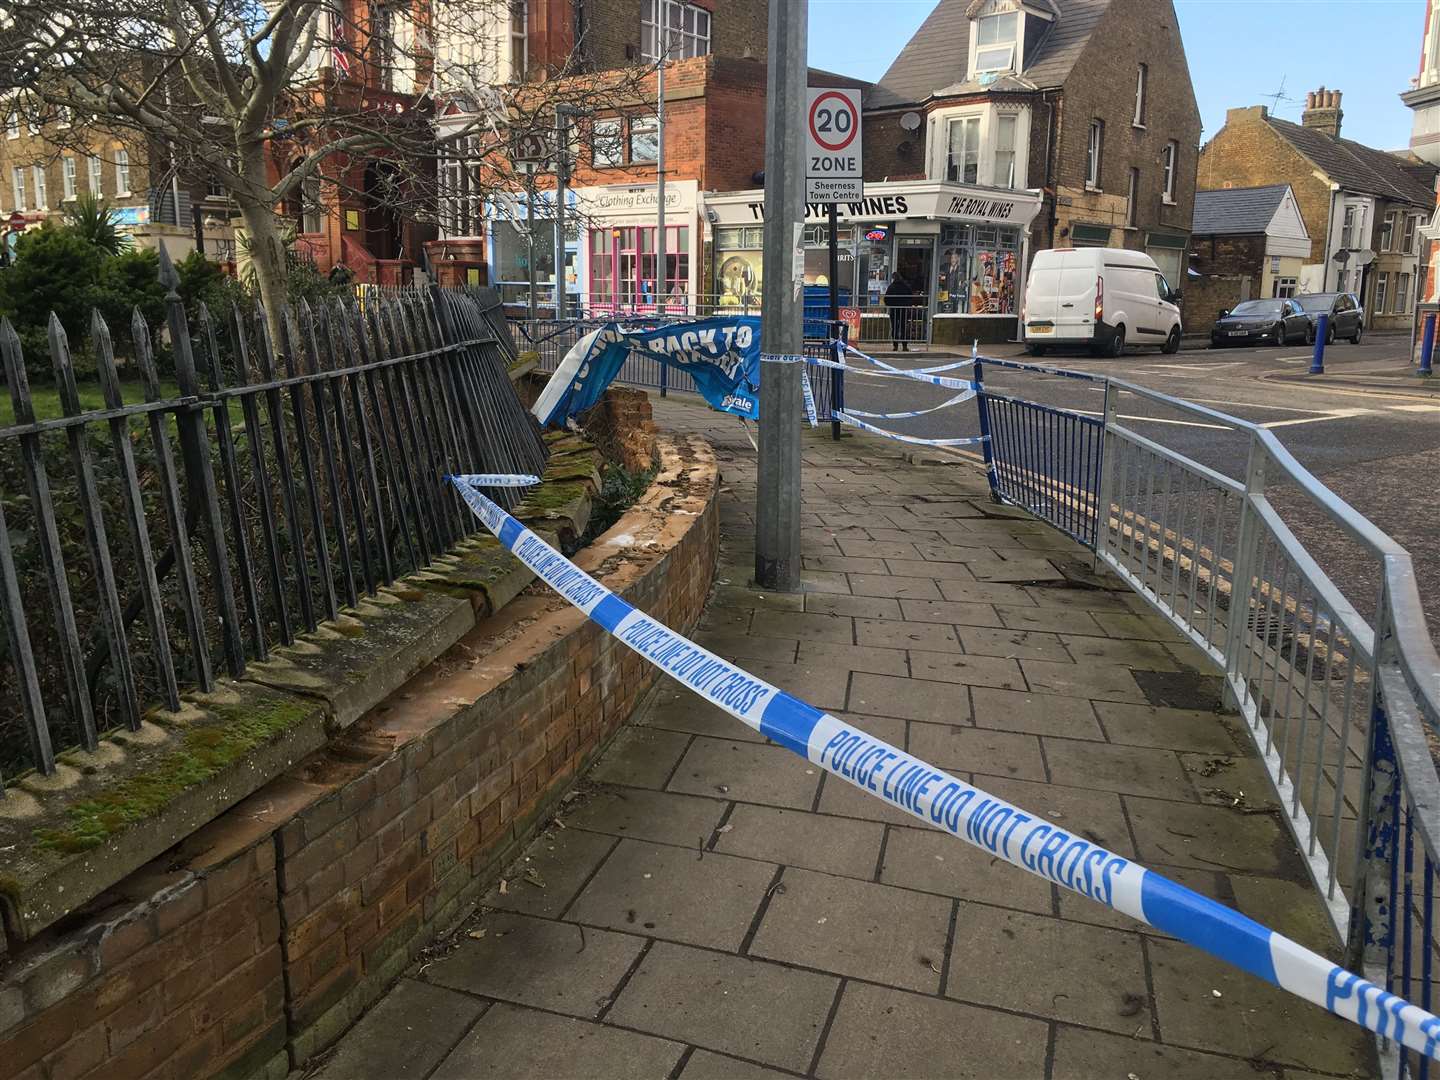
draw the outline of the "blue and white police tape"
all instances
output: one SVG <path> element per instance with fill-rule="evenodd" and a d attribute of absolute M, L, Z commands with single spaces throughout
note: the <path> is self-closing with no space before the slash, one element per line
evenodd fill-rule
<path fill-rule="evenodd" d="M 541 482 L 540 477 L 530 474 L 466 474 L 447 477 L 451 481 L 463 483 L 472 487 L 507 488 L 535 486 Z"/>
<path fill-rule="evenodd" d="M 1440 1019 L 1239 913 L 1039 817 L 1026 812 L 792 696 L 692 642 L 628 604 L 552 548 L 460 476 L 451 478 L 469 506 L 502 544 L 564 598 L 610 634 L 681 683 L 779 745 L 908 814 L 1020 868 L 1170 934 L 1287 991 L 1436 1060 L 1440 1060 Z"/>
<path fill-rule="evenodd" d="M 815 399 L 810 381 L 807 373 L 802 367 L 801 372 L 801 386 L 804 405 L 807 421 L 813 429 L 818 426 L 818 416 Z"/>
<path fill-rule="evenodd" d="M 974 364 L 976 359 L 975 355 L 956 361 L 941 365 L 917 368 L 900 368 L 863 352 L 847 342 L 834 342 L 843 346 L 845 351 L 883 369 L 892 373 L 911 374 L 931 374 L 959 369 Z"/>
<path fill-rule="evenodd" d="M 958 438 L 926 438 L 901 434 L 872 425 L 843 410 L 834 410 L 832 414 L 835 419 L 874 434 L 898 441 L 916 445 L 928 446 L 951 447 L 976 445 L 988 441 L 988 436 L 978 436 Z"/>
<path fill-rule="evenodd" d="M 870 412 L 852 408 L 845 410 L 850 416 L 868 419 L 906 419 L 930 414 L 973 399 L 976 395 L 974 389 L 960 393 L 935 406 L 923 409 L 885 413 Z"/>
<path fill-rule="evenodd" d="M 852 375 L 874 378 L 898 378 L 924 382 L 952 389 L 976 389 L 975 381 L 953 379 L 942 376 L 924 375 L 898 369 L 891 371 L 863 369 L 841 362 L 813 357 L 806 357 L 806 362 L 813 366 L 840 370 Z"/>

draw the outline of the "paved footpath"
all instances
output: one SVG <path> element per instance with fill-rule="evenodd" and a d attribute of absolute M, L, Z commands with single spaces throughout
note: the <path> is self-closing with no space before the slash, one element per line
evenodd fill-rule
<path fill-rule="evenodd" d="M 558 1078 L 974 1077 L 989 1080 L 1288 1080 L 1373 1075 L 1366 1034 L 1173 940 L 923 826 L 798 759 L 667 679 L 585 779 L 578 794 L 446 948 L 413 969 L 340 1044 L 319 1077 Z M 807 592 L 775 595 L 751 589 L 755 454 L 738 423 L 688 404 L 656 402 L 661 426 L 704 431 L 722 458 L 723 564 L 697 640 L 762 677 L 994 793 L 1229 904 L 1337 959 L 1336 945 L 1282 823 L 1264 809 L 1269 788 L 1235 719 L 1217 712 L 1217 685 L 1194 652 L 1113 580 L 1094 579 L 1085 553 L 1044 525 L 989 503 L 982 475 L 965 465 L 910 465 L 896 443 L 806 432 L 803 534 Z"/>

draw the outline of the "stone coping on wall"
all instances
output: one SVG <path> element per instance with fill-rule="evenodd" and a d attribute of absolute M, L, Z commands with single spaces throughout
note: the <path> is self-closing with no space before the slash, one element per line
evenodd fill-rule
<path fill-rule="evenodd" d="M 656 676 L 653 669 L 537 581 L 497 612 L 477 620 L 459 640 L 346 729 L 263 785 L 16 954 L 0 972 L 0 1075 L 79 1076 L 92 1066 L 163 1079 L 282 1077 L 336 1040 L 444 929 L 455 926 L 629 716 Z M 575 562 L 639 608 L 687 632 L 698 620 L 712 583 L 718 544 L 717 467 L 710 446 L 697 436 L 657 439 L 658 473 L 648 490 L 611 528 L 574 556 Z"/>
<path fill-rule="evenodd" d="M 423 569 L 395 582 L 249 666 L 242 680 L 220 679 L 212 693 L 186 692 L 179 713 L 152 709 L 138 731 L 109 732 L 95 752 L 64 752 L 54 776 L 30 775 L 0 794 L 0 902 L 10 943 L 31 939 L 203 825 L 345 729 L 483 621 L 503 609 L 534 580 L 534 574 L 488 535 L 476 535 L 456 545 Z M 558 431 L 547 436 L 551 456 L 542 482 L 513 512 L 539 534 L 569 552 L 584 533 L 600 483 L 601 455 L 583 436 Z"/>

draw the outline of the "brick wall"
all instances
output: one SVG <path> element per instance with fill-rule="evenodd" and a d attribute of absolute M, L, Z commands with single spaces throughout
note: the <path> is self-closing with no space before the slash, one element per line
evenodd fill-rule
<path fill-rule="evenodd" d="M 899 125 L 903 112 L 864 115 L 863 119 L 864 169 L 866 181 L 923 179 L 925 175 L 925 132 L 923 127 L 915 132 L 907 132 Z"/>
<path fill-rule="evenodd" d="M 552 805 L 631 713 L 656 670 L 570 608 L 538 595 L 521 598 L 475 630 L 460 650 L 413 678 L 393 705 L 381 705 L 328 747 L 250 797 L 28 951 L 15 957 L 0 977 L 0 1079 L 68 1080 L 94 1074 L 106 1079 L 282 1076 L 334 1041 L 394 981 L 438 931 L 454 924 L 547 815 Z M 690 442 L 683 466 L 672 448 L 665 465 L 680 472 L 689 494 L 663 493 L 696 511 L 693 516 L 637 507 L 614 526 L 657 545 L 606 574 L 606 582 L 641 608 L 683 632 L 697 621 L 711 583 L 718 541 L 714 462 L 704 443 Z M 591 547 L 576 558 L 593 571 L 604 554 Z M 533 620 L 518 637 L 504 632 L 521 620 Z M 483 667 L 464 658 L 485 654 Z"/>
<path fill-rule="evenodd" d="M 1248 278 L 1248 298 L 1261 298 L 1266 239 L 1263 234 L 1244 236 L 1193 236 L 1189 249 L 1196 254 L 1191 265 L 1204 276 L 1186 282 L 1184 305 L 1187 329 L 1192 333 L 1207 333 L 1220 310 L 1231 308 L 1244 297 Z"/>
<path fill-rule="evenodd" d="M 1101 217 L 1087 217 L 1070 206 L 1114 216 L 1115 206 L 1126 201 L 1130 168 L 1140 169 L 1135 230 L 1114 233 L 1117 246 L 1142 248 L 1147 229 L 1188 234 L 1193 215 L 1196 161 L 1201 129 L 1200 119 L 1175 13 L 1170 0 L 1114 0 L 1064 83 L 1054 174 L 1060 217 L 1105 223 Z M 1105 201 L 1085 191 L 1085 173 L 1090 124 L 1096 118 L 1105 123 L 1100 184 Z M 1163 180 L 1162 155 L 1167 142 L 1179 143 L 1174 206 L 1162 203 Z M 1147 103 L 1144 129 L 1133 126 L 1138 64 L 1148 64 Z M 1033 157 L 1031 184 L 1043 184 L 1043 141 L 1040 155 Z M 1034 121 L 1043 138 L 1044 108 L 1037 108 Z M 1037 216 L 1037 231 L 1047 214 Z"/>
<path fill-rule="evenodd" d="M 586 0 L 583 6 L 585 29 L 584 54 L 592 70 L 610 70 L 639 62 L 642 11 L 654 0 Z M 766 59 L 768 38 L 768 0 L 688 0 L 688 2 L 712 12 L 711 53 L 720 57 Z"/>

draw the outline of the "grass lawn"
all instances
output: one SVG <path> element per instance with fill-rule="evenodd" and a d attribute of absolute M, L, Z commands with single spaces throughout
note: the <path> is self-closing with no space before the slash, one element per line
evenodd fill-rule
<path fill-rule="evenodd" d="M 38 420 L 56 419 L 64 415 L 57 389 L 51 385 L 35 387 L 32 383 L 31 392 L 33 407 Z M 97 411 L 105 408 L 105 402 L 98 381 L 79 382 L 78 388 L 82 409 L 86 411 Z M 145 399 L 143 384 L 137 380 L 121 382 L 122 397 L 126 404 L 142 403 Z M 15 423 L 12 401 L 8 388 L 0 389 L 0 427 L 10 426 Z M 177 383 L 172 380 L 161 380 L 161 396 L 169 400 L 181 396 Z"/>

